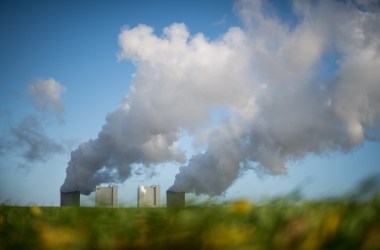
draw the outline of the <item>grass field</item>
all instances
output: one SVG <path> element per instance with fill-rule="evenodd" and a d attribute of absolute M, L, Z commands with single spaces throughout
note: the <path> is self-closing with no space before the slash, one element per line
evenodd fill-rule
<path fill-rule="evenodd" d="M 0 249 L 159 249 L 380 249 L 380 203 L 376 197 L 366 202 L 361 203 L 338 200 L 290 203 L 285 199 L 279 199 L 263 205 L 254 205 L 246 201 L 237 201 L 226 205 L 208 206 L 195 206 L 175 209 L 163 208 L 118 208 L 30 207 L 0 206 Z"/>

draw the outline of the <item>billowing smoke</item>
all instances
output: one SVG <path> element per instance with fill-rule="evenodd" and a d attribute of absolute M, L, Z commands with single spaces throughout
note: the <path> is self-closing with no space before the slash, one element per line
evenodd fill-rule
<path fill-rule="evenodd" d="M 286 174 L 288 162 L 300 159 L 309 154 L 321 155 L 333 151 L 347 152 L 367 139 L 378 139 L 380 125 L 380 12 L 378 7 L 369 8 L 364 3 L 324 2 L 312 3 L 294 2 L 293 7 L 298 20 L 289 24 L 283 22 L 258 1 L 239 1 L 235 6 L 244 28 L 233 27 L 220 37 L 212 41 L 200 33 L 191 35 L 184 24 L 173 24 L 166 28 L 161 36 L 157 36 L 151 27 L 144 25 L 123 29 L 119 36 L 121 51 L 118 58 L 131 60 L 137 67 L 130 92 L 117 110 L 107 116 L 106 122 L 96 139 L 82 143 L 73 153 L 67 169 L 67 177 L 60 190 L 65 192 L 77 190 L 87 194 L 94 190 L 96 185 L 103 182 L 123 182 L 131 175 L 134 164 L 141 164 L 147 168 L 163 162 L 176 162 L 182 165 L 171 190 L 218 195 L 222 193 L 249 168 L 273 174 Z M 185 132 L 195 139 L 195 154 L 189 160 L 179 146 L 181 137 Z"/>

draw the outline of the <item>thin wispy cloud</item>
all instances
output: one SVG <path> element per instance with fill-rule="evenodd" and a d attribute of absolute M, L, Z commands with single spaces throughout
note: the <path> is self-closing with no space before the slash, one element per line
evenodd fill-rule
<path fill-rule="evenodd" d="M 46 80 L 40 80 L 33 84 L 29 86 L 28 90 L 28 94 L 31 98 L 36 109 L 42 111 L 52 111 L 60 113 L 64 110 L 61 98 L 64 92 L 65 94 L 66 88 L 53 78 L 50 78 Z"/>
<path fill-rule="evenodd" d="M 62 153 L 66 152 L 66 150 L 62 143 L 55 140 L 49 137 L 46 133 L 45 129 L 41 123 L 40 119 L 34 116 L 28 116 L 21 121 L 16 127 L 12 127 L 10 131 L 14 138 L 14 146 L 18 147 L 21 151 L 22 156 L 29 161 L 45 161 L 53 154 Z"/>
<path fill-rule="evenodd" d="M 46 130 L 46 124 L 50 117 L 62 126 L 64 120 L 63 115 L 64 107 L 61 99 L 63 94 L 67 89 L 53 78 L 45 80 L 40 80 L 29 86 L 27 93 L 31 100 L 37 112 L 32 114 L 27 115 L 17 122 L 8 121 L 9 126 L 3 135 L 0 145 L 0 153 L 2 156 L 17 155 L 23 161 L 18 163 L 21 166 L 28 166 L 32 162 L 44 162 L 54 155 L 65 153 L 69 147 L 69 141 L 63 139 L 58 140 L 49 136 Z"/>

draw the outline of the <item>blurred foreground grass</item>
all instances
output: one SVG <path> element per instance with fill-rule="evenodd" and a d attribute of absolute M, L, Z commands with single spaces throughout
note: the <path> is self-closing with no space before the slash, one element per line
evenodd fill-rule
<path fill-rule="evenodd" d="M 207 206 L 196 206 L 176 209 L 162 208 L 100 208 L 48 207 L 18 207 L 4 206 L 0 207 L 0 249 L 163 249 L 380 249 L 380 205 L 377 197 L 365 202 L 335 201 L 337 200 L 292 203 L 281 199 L 262 205 L 256 206 L 246 201 L 237 201 L 227 205 Z"/>

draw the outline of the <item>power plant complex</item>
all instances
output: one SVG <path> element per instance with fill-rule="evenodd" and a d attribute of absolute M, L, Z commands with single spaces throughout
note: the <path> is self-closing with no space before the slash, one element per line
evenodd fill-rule
<path fill-rule="evenodd" d="M 146 186 L 140 185 L 137 190 L 137 207 L 160 207 L 160 185 Z M 95 192 L 95 207 L 118 207 L 118 185 L 106 186 L 108 187 L 97 186 Z M 185 192 L 179 192 L 171 191 L 167 190 L 166 195 L 167 207 L 181 207 L 185 206 Z M 60 192 L 60 206 L 80 206 L 80 193 L 78 190 L 73 192 Z"/>

